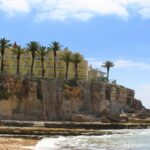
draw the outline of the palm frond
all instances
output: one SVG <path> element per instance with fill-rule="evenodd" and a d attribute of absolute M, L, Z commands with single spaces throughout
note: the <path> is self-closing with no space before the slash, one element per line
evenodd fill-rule
<path fill-rule="evenodd" d="M 77 63 L 77 64 L 81 62 L 83 59 L 83 57 L 80 53 L 76 52 L 73 54 L 72 61 L 73 63 Z"/>
<path fill-rule="evenodd" d="M 61 58 L 64 62 L 68 63 L 72 61 L 72 59 L 73 55 L 71 51 L 70 52 L 68 48 L 65 48 L 61 56 Z"/>

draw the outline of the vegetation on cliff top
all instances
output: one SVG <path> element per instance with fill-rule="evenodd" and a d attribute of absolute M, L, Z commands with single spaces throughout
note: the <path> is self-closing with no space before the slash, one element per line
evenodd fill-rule
<path fill-rule="evenodd" d="M 107 83 L 109 80 L 109 76 L 110 68 L 114 67 L 114 63 L 110 61 L 105 61 L 102 66 L 103 67 L 107 69 Z"/>
<path fill-rule="evenodd" d="M 35 57 L 37 56 L 40 57 L 41 63 L 41 70 L 42 78 L 44 79 L 45 72 L 44 63 L 45 56 L 48 56 L 48 52 L 51 51 L 53 51 L 54 59 L 54 69 L 53 71 L 54 75 L 54 79 L 58 78 L 57 77 L 56 72 L 57 66 L 56 68 L 57 51 L 62 50 L 60 43 L 55 41 L 50 44 L 50 47 L 46 47 L 41 45 L 39 42 L 35 41 L 31 41 L 28 43 L 27 43 L 25 48 L 23 48 L 15 42 L 12 44 L 9 42 L 11 41 L 4 38 L 1 38 L 0 41 L 1 62 L 1 73 L 4 73 L 4 66 L 5 68 L 4 60 L 5 50 L 8 48 L 12 48 L 14 56 L 15 54 L 16 56 L 17 61 L 16 74 L 19 75 L 20 73 L 20 59 L 22 54 L 30 52 L 32 58 L 31 65 L 31 72 L 30 74 L 32 79 L 34 72 L 33 68 L 34 66 Z M 78 70 L 79 63 L 80 63 L 84 60 L 83 56 L 79 53 L 78 52 L 74 52 L 74 53 L 67 48 L 65 48 L 64 47 L 62 56 L 60 57 L 65 63 L 66 67 L 66 72 L 64 76 L 64 79 L 68 80 L 68 77 L 69 63 L 73 63 L 74 65 L 74 79 L 76 79 L 77 80 L 79 75 Z M 107 80 L 108 82 L 109 78 L 109 69 L 115 65 L 110 61 L 106 61 L 103 66 L 103 67 L 107 68 Z M 101 80 L 103 81 L 106 81 L 106 80 L 103 76 Z"/>
<path fill-rule="evenodd" d="M 31 54 L 32 59 L 31 64 L 31 71 L 30 75 L 32 80 L 34 70 L 33 70 L 35 58 L 37 56 L 39 56 L 41 61 L 41 65 L 42 69 L 41 68 L 42 78 L 44 78 L 45 71 L 44 66 L 44 61 L 45 57 L 48 53 L 48 51 L 53 51 L 54 59 L 54 69 L 53 71 L 54 75 L 54 79 L 58 78 L 57 77 L 56 72 L 57 51 L 61 50 L 62 45 L 61 47 L 60 43 L 55 41 L 50 44 L 50 47 L 46 47 L 41 45 L 40 43 L 35 41 L 31 41 L 28 43 L 27 43 L 25 48 L 20 48 L 22 47 L 15 42 L 13 43 L 15 44 L 10 44 L 10 40 L 8 40 L 4 38 L 0 39 L 0 44 L 1 60 L 1 73 L 5 72 L 4 71 L 5 63 L 4 65 L 4 60 L 5 50 L 8 48 L 12 48 L 14 56 L 16 54 L 17 64 L 16 74 L 20 74 L 19 70 L 20 58 L 22 54 L 30 52 Z M 66 48 L 64 48 L 64 53 L 61 57 L 61 59 L 65 62 L 66 66 L 66 73 L 65 78 L 68 79 L 68 75 L 69 65 L 70 62 L 74 63 L 75 69 L 74 68 L 75 75 L 75 79 L 79 78 L 78 77 L 78 73 L 77 71 L 78 65 L 83 59 L 83 58 L 81 54 L 76 52 L 74 53 L 73 53 Z"/>
<path fill-rule="evenodd" d="M 4 38 L 0 39 L 0 45 L 1 59 L 1 73 L 5 72 L 4 71 L 4 56 L 6 48 L 7 48 L 11 47 L 10 40 L 8 40 Z"/>

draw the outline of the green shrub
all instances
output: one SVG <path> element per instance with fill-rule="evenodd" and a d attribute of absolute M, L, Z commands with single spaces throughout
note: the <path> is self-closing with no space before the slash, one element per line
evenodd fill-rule
<path fill-rule="evenodd" d="M 77 81 L 78 80 L 72 79 L 68 81 L 67 80 L 67 84 L 72 87 L 77 86 L 78 86 Z"/>

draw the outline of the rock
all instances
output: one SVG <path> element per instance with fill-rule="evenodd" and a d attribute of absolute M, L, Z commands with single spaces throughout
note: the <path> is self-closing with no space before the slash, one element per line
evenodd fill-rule
<path fill-rule="evenodd" d="M 99 121 L 103 123 L 111 123 L 111 120 L 110 120 L 104 116 L 102 117 L 101 117 Z"/>
<path fill-rule="evenodd" d="M 121 122 L 127 122 L 128 120 L 128 116 L 121 116 L 119 117 Z"/>
<path fill-rule="evenodd" d="M 128 122 L 127 121 L 126 119 L 123 119 L 119 122 L 124 123 Z"/>
<path fill-rule="evenodd" d="M 110 109 L 104 109 L 101 113 L 102 116 L 106 116 L 110 114 Z"/>
<path fill-rule="evenodd" d="M 137 112 L 135 111 L 137 110 L 133 108 L 129 108 L 127 112 L 132 114 L 133 113 Z"/>
<path fill-rule="evenodd" d="M 119 116 L 119 117 L 121 120 L 121 122 L 127 122 L 128 120 L 128 114 L 127 114 L 122 111 L 122 112 Z"/>
<path fill-rule="evenodd" d="M 43 117 L 42 110 L 42 106 L 40 100 L 37 99 L 37 97 L 36 92 L 37 94 L 36 88 L 36 84 L 30 80 L 23 80 L 18 77 L 11 75 L 5 75 L 3 80 L 3 84 L 5 84 L 6 89 L 9 93 L 9 99 L 5 100 L 5 99 L 0 100 L 0 119 L 4 119 L 13 120 L 11 119 L 18 120 L 42 120 L 42 115 Z"/>
<path fill-rule="evenodd" d="M 136 99 L 134 99 L 134 101 L 131 107 L 132 108 L 133 108 L 137 111 L 142 111 L 144 109 L 145 111 L 145 107 L 143 106 L 141 101 Z"/>
<path fill-rule="evenodd" d="M 121 117 L 120 119 L 119 114 L 114 113 L 110 113 L 107 117 L 107 119 L 108 119 L 112 122 L 120 122 L 121 121 Z"/>
<path fill-rule="evenodd" d="M 142 103 L 134 98 L 134 91 L 125 87 L 104 82 L 96 82 L 78 81 L 81 83 L 77 86 L 71 87 L 68 85 L 64 87 L 64 80 L 41 80 L 38 83 L 36 80 L 32 81 L 28 78 L 22 79 L 16 76 L 10 75 L 4 75 L 0 82 L 0 87 L 3 86 L 7 93 L 8 91 L 9 98 L 7 99 L 2 98 L 0 101 L 0 119 L 31 120 L 43 121 L 41 120 L 50 121 L 82 121 L 86 122 L 91 121 L 95 121 L 99 120 L 105 122 L 118 122 L 122 120 L 127 120 L 127 116 L 119 116 L 119 115 L 123 109 L 125 113 L 132 112 L 137 113 L 143 109 Z M 135 117 L 141 118 L 145 118 L 150 116 L 146 109 L 145 112 L 141 112 Z M 2 91 L 0 94 L 3 94 Z M 98 117 L 96 118 L 92 116 Z"/>
<path fill-rule="evenodd" d="M 144 109 L 142 110 L 136 115 L 134 116 L 137 118 L 141 119 L 145 119 L 150 117 L 150 112 L 148 112 Z"/>
<path fill-rule="evenodd" d="M 122 111 L 122 114 L 121 112 L 120 117 L 128 117 L 128 115 Z"/>
<path fill-rule="evenodd" d="M 89 115 L 84 115 L 81 114 L 77 115 L 73 115 L 71 119 L 71 121 L 76 122 L 92 122 L 96 120 L 95 118 Z"/>

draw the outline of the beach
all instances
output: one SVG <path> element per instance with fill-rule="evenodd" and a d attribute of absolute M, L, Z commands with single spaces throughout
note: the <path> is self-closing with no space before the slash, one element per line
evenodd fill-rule
<path fill-rule="evenodd" d="M 131 150 L 138 150 L 134 148 L 134 147 L 138 140 L 139 147 L 144 144 L 148 145 L 150 137 L 149 136 L 150 131 L 149 128 L 150 124 L 147 120 L 143 120 L 143 122 L 137 123 L 108 123 L 92 122 L 94 123 L 82 122 L 39 122 L 17 121 L 1 121 L 0 132 L 0 150 L 45 150 L 49 149 L 53 150 L 57 149 L 58 150 L 93 150 L 97 150 L 97 148 L 101 148 L 101 150 L 107 150 L 108 143 L 113 150 L 119 149 L 121 145 L 125 144 L 122 150 L 126 150 L 125 148 L 126 146 L 133 147 Z M 82 146 L 83 148 L 79 147 Z M 142 149 L 137 149 L 140 150 Z M 146 150 L 148 149 L 143 149 Z"/>
<path fill-rule="evenodd" d="M 2 138 L 1 136 L 0 141 L 0 150 L 28 150 L 31 148 L 29 147 L 35 146 L 38 141 L 38 140 L 33 139 L 29 139 L 15 138 L 7 138 L 9 137 L 5 138 L 7 137 Z"/>

